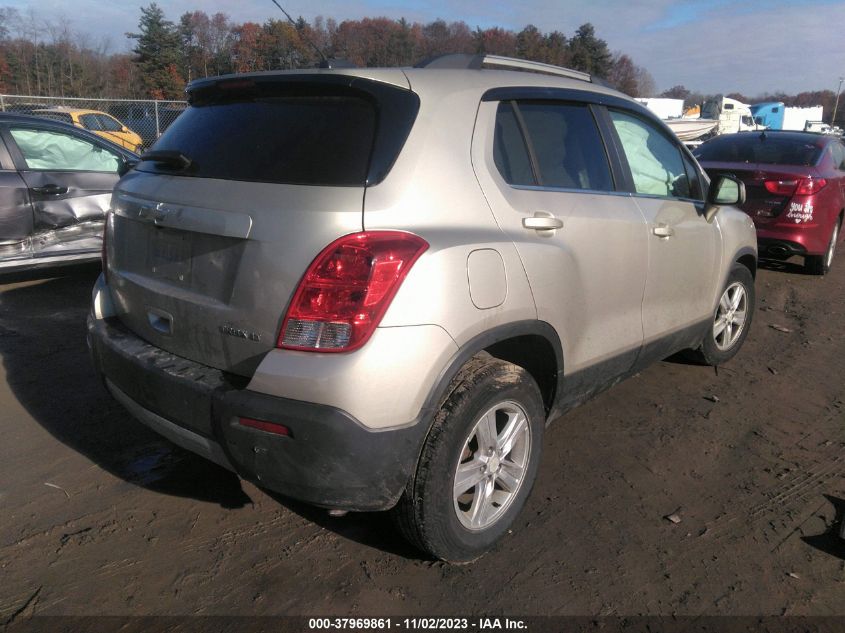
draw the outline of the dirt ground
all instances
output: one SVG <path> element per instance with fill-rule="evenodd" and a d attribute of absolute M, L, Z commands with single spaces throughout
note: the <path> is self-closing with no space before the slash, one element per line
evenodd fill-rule
<path fill-rule="evenodd" d="M 503 613 L 516 615 L 781 614 L 845 615 L 845 544 L 832 534 L 845 512 L 845 255 L 827 278 L 808 277 L 791 263 L 759 271 L 758 308 L 751 333 L 740 355 L 720 370 L 662 361 L 548 427 L 538 483 L 514 530 L 496 549 L 471 565 L 451 566 L 422 559 L 398 538 L 385 515 L 363 514 L 331 519 L 326 513 L 267 493 L 200 458 L 177 448 L 137 423 L 109 397 L 93 375 L 84 340 L 84 320 L 96 268 L 64 270 L 57 276 L 0 285 L 0 624 L 17 615 L 255 614 L 260 615 L 430 615 Z"/>

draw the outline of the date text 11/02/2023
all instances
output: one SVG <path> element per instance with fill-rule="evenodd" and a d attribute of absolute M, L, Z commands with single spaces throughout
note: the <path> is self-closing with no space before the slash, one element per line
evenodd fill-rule
<path fill-rule="evenodd" d="M 520 619 L 490 617 L 470 618 L 416 617 L 409 618 L 310 618 L 308 624 L 309 630 L 389 630 L 393 629 L 469 631 L 478 630 L 528 630 L 526 622 Z"/>

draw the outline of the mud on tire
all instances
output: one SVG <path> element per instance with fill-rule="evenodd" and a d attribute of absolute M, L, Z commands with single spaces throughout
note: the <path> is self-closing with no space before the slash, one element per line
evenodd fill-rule
<path fill-rule="evenodd" d="M 689 357 L 702 364 L 714 366 L 725 363 L 738 353 L 750 329 L 755 309 L 755 291 L 754 280 L 749 269 L 740 264 L 735 264 L 722 291 L 710 326 L 699 348 L 690 352 Z"/>
<path fill-rule="evenodd" d="M 480 556 L 505 534 L 523 507 L 533 485 L 539 464 L 545 412 L 540 391 L 532 377 L 521 367 L 482 354 L 471 359 L 455 377 L 436 416 L 421 453 L 415 475 L 409 483 L 399 503 L 392 511 L 394 522 L 407 540 L 431 556 L 452 562 L 468 562 Z"/>

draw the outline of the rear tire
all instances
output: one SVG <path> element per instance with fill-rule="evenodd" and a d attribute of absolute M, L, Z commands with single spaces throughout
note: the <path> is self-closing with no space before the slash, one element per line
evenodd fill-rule
<path fill-rule="evenodd" d="M 824 255 L 816 256 L 805 256 L 805 268 L 808 273 L 822 276 L 828 273 L 830 269 L 836 249 L 840 228 L 842 221 L 840 217 L 835 223 L 827 249 Z"/>
<path fill-rule="evenodd" d="M 748 269 L 740 264 L 736 264 L 732 269 L 715 311 L 712 322 L 699 348 L 692 352 L 692 358 L 705 365 L 716 366 L 725 363 L 736 355 L 744 342 L 752 323 L 755 306 L 755 290 L 753 277 Z"/>
<path fill-rule="evenodd" d="M 479 557 L 508 531 L 528 498 L 538 470 L 545 415 L 542 397 L 535 381 L 523 368 L 485 355 L 474 356 L 462 369 L 452 382 L 447 397 L 437 413 L 421 454 L 416 472 L 399 503 L 392 512 L 395 523 L 407 540 L 433 557 L 452 562 L 468 562 Z"/>

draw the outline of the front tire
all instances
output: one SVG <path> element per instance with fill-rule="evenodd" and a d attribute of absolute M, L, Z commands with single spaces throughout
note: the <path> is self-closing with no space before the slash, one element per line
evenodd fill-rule
<path fill-rule="evenodd" d="M 393 514 L 400 531 L 414 545 L 436 558 L 452 562 L 468 562 L 479 557 L 507 532 L 529 497 L 539 465 L 545 414 L 542 397 L 535 381 L 523 368 L 485 355 L 480 355 L 470 360 L 452 382 L 448 396 L 438 412 L 422 451 L 415 474 Z"/>
<path fill-rule="evenodd" d="M 744 265 L 736 264 L 732 269 L 713 316 L 713 320 L 699 348 L 693 352 L 694 358 L 704 364 L 716 367 L 726 362 L 737 354 L 747 336 L 753 319 L 756 298 L 753 275 Z"/>

